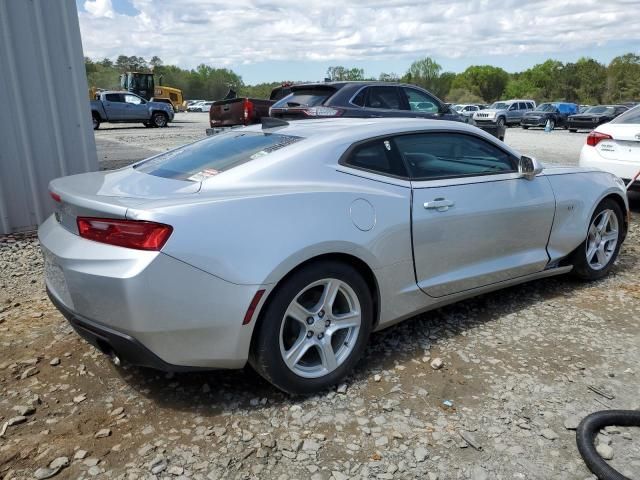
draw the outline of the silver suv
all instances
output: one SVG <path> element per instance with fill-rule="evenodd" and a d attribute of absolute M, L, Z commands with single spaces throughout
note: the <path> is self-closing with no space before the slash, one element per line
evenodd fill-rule
<path fill-rule="evenodd" d="M 498 101 L 494 103 L 487 109 L 479 111 L 474 113 L 473 118 L 474 122 L 479 125 L 486 124 L 495 124 L 500 126 L 520 124 L 523 115 L 528 112 L 534 110 L 536 106 L 536 102 L 532 100 L 522 99 L 515 99 L 504 101 Z"/>

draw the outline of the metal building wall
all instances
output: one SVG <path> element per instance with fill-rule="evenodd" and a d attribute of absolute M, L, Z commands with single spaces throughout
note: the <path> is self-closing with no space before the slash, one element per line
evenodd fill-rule
<path fill-rule="evenodd" d="M 0 0 L 0 234 L 33 229 L 51 213 L 53 206 L 47 188 L 50 180 L 57 177 L 98 169 L 96 148 L 90 118 L 87 85 L 77 11 L 74 0 Z"/>

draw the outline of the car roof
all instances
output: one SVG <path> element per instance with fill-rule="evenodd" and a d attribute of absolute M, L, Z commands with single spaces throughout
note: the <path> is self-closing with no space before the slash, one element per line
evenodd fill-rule
<path fill-rule="evenodd" d="M 301 83 L 299 84 L 291 85 L 292 90 L 293 89 L 314 87 L 333 86 L 338 87 L 342 87 L 348 85 L 375 86 L 400 86 L 415 87 L 422 88 L 415 85 L 399 82 L 390 82 L 371 80 L 372 81 L 360 80 L 355 81 L 339 81 L 317 82 Z"/>
<path fill-rule="evenodd" d="M 263 128 L 260 124 L 251 125 L 243 130 L 247 131 L 264 132 L 310 138 L 314 138 L 321 141 L 341 141 L 352 143 L 381 136 L 424 131 L 445 131 L 471 133 L 488 139 L 494 143 L 496 138 L 476 127 L 462 122 L 416 118 L 388 117 L 386 118 L 335 118 L 307 120 L 293 120 L 280 127 Z M 519 156 L 518 152 L 503 144 L 502 147 L 508 149 L 515 155 Z"/>

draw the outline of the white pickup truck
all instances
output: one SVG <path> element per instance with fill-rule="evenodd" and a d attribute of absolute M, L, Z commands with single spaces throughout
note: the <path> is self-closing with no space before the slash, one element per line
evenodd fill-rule
<path fill-rule="evenodd" d="M 166 127 L 170 121 L 174 119 L 174 112 L 171 104 L 164 102 L 160 102 L 148 101 L 132 93 L 124 91 L 104 91 L 99 94 L 97 99 L 90 102 L 94 130 L 97 130 L 102 122 L 119 123 L 142 123 L 147 127 Z"/>

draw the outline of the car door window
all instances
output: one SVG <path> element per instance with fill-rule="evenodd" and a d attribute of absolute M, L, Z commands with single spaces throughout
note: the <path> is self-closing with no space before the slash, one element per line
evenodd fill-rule
<path fill-rule="evenodd" d="M 394 139 L 398 152 L 405 161 L 412 179 L 419 180 L 507 173 L 516 171 L 516 162 L 513 156 L 484 140 L 472 135 L 452 133 L 425 133 L 399 136 Z"/>
<path fill-rule="evenodd" d="M 527 110 L 528 108 L 527 104 L 524 102 L 519 102 L 519 109 L 522 110 Z"/>
<path fill-rule="evenodd" d="M 410 110 L 414 111 L 430 113 L 438 113 L 439 109 L 438 102 L 432 97 L 418 90 L 411 88 L 403 87 L 404 94 L 406 95 Z"/>
<path fill-rule="evenodd" d="M 518 105 L 519 104 L 515 103 L 511 105 L 508 110 L 510 111 L 514 111 L 518 109 Z"/>
<path fill-rule="evenodd" d="M 134 95 L 133 95 L 128 94 L 124 95 L 124 101 L 127 103 L 131 104 L 138 105 L 142 103 L 142 100 L 138 97 Z"/>
<path fill-rule="evenodd" d="M 123 96 L 120 94 L 106 94 L 105 96 L 105 100 L 111 102 L 123 102 Z"/>
<path fill-rule="evenodd" d="M 382 139 L 378 139 L 367 143 L 355 146 L 348 155 L 343 164 L 385 175 L 403 177 L 407 176 L 405 167 L 401 159 L 392 153 L 392 143 L 388 140 Z"/>
<path fill-rule="evenodd" d="M 397 88 L 392 86 L 376 86 L 374 87 L 369 87 L 367 96 L 365 106 L 369 108 L 381 109 L 400 110 L 405 109 L 402 104 Z"/>

